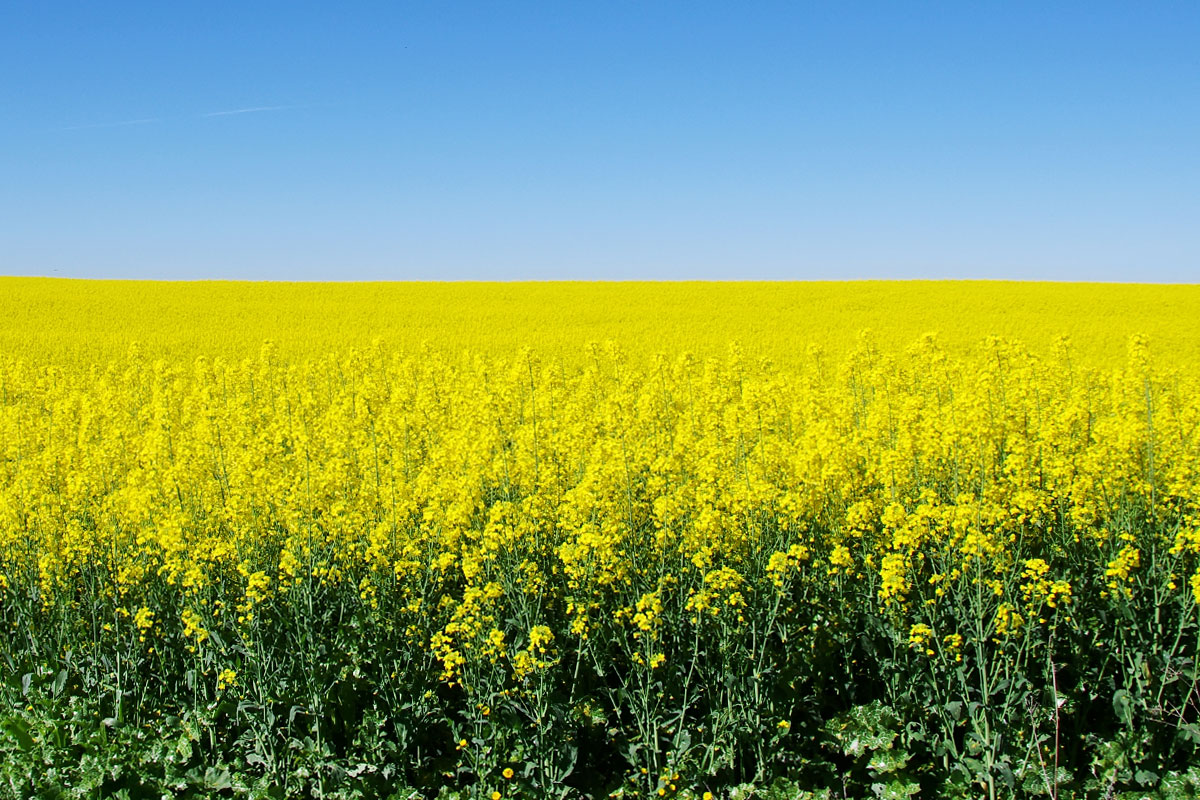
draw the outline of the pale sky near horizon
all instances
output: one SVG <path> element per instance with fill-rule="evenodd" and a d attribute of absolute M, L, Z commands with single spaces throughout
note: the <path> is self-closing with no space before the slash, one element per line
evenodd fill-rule
<path fill-rule="evenodd" d="M 8 0 L 0 15 L 0 274 L 106 278 L 326 280 L 763 279 L 960 278 L 1200 282 L 1200 3 L 867 2 L 263 3 L 97 3 Z"/>

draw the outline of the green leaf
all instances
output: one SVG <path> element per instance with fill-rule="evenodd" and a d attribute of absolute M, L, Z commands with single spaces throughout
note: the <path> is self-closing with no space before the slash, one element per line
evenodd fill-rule
<path fill-rule="evenodd" d="M 889 749 L 875 752 L 868 763 L 868 768 L 880 775 L 896 772 L 906 766 L 911 757 L 909 753 L 901 749 Z"/>
<path fill-rule="evenodd" d="M 890 748 L 898 733 L 895 729 L 897 721 L 891 708 L 876 701 L 870 704 L 856 707 L 847 712 L 836 717 L 827 724 L 825 730 L 840 746 L 845 755 L 858 757 L 866 753 Z"/>
<path fill-rule="evenodd" d="M 872 790 L 880 800 L 904 800 L 920 792 L 920 787 L 918 783 L 901 779 L 894 779 L 887 783 L 876 783 L 871 786 Z"/>
<path fill-rule="evenodd" d="M 1112 703 L 1115 715 L 1125 724 L 1132 724 L 1132 703 L 1130 693 L 1124 689 L 1119 689 L 1113 694 Z"/>
<path fill-rule="evenodd" d="M 228 770 L 218 770 L 213 767 L 208 767 L 205 773 L 204 780 L 204 787 L 210 790 L 219 791 L 227 789 L 232 789 L 232 782 L 230 774 Z"/>
<path fill-rule="evenodd" d="M 1134 781 L 1143 787 L 1147 787 L 1152 786 L 1157 783 L 1159 778 L 1158 774 L 1152 771 L 1139 769 L 1134 775 Z"/>
<path fill-rule="evenodd" d="M 25 722 L 18 718 L 9 718 L 0 723 L 0 727 L 15 738 L 19 748 L 24 751 L 31 751 L 35 748 L 35 743 Z"/>

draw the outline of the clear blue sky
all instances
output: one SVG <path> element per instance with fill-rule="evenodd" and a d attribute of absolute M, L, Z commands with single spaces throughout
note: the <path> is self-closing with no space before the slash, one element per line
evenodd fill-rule
<path fill-rule="evenodd" d="M 890 2 L 752 3 L 579 1 L 523 3 L 68 2 L 7 0 L 0 7 L 0 273 L 100 277 L 296 279 L 762 279 L 963 277 L 1200 282 L 1200 3 Z"/>

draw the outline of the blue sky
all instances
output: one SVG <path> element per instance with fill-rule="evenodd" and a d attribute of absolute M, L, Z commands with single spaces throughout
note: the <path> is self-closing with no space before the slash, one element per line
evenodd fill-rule
<path fill-rule="evenodd" d="M 410 3 L 79 3 L 6 0 L 0 17 L 0 274 L 135 278 L 352 279 L 714 279 L 985 278 L 1200 282 L 1200 3 L 889 2 L 755 3 L 566 2 Z"/>

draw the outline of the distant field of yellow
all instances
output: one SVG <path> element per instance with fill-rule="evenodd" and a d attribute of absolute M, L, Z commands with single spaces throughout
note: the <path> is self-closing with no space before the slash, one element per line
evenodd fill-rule
<path fill-rule="evenodd" d="M 1039 353 L 1067 334 L 1079 360 L 1100 364 L 1123 358 L 1130 334 L 1145 334 L 1156 355 L 1187 363 L 1200 362 L 1200 285 L 1162 285 L 912 281 L 757 283 L 290 283 L 82 281 L 0 277 L 0 352 L 30 358 L 107 360 L 125 355 L 131 342 L 138 341 L 147 356 L 252 356 L 269 338 L 285 356 L 323 355 L 383 341 L 390 349 L 406 351 L 426 345 L 445 351 L 512 352 L 529 345 L 545 358 L 570 362 L 585 356 L 587 342 L 612 340 L 628 353 L 724 355 L 730 342 L 737 341 L 749 356 L 766 356 L 783 365 L 803 360 L 814 345 L 836 359 L 852 348 L 860 332 L 869 328 L 879 340 L 903 348 L 925 333 L 936 332 L 943 347 L 954 353 L 973 349 L 990 335 L 1019 340 Z"/>

